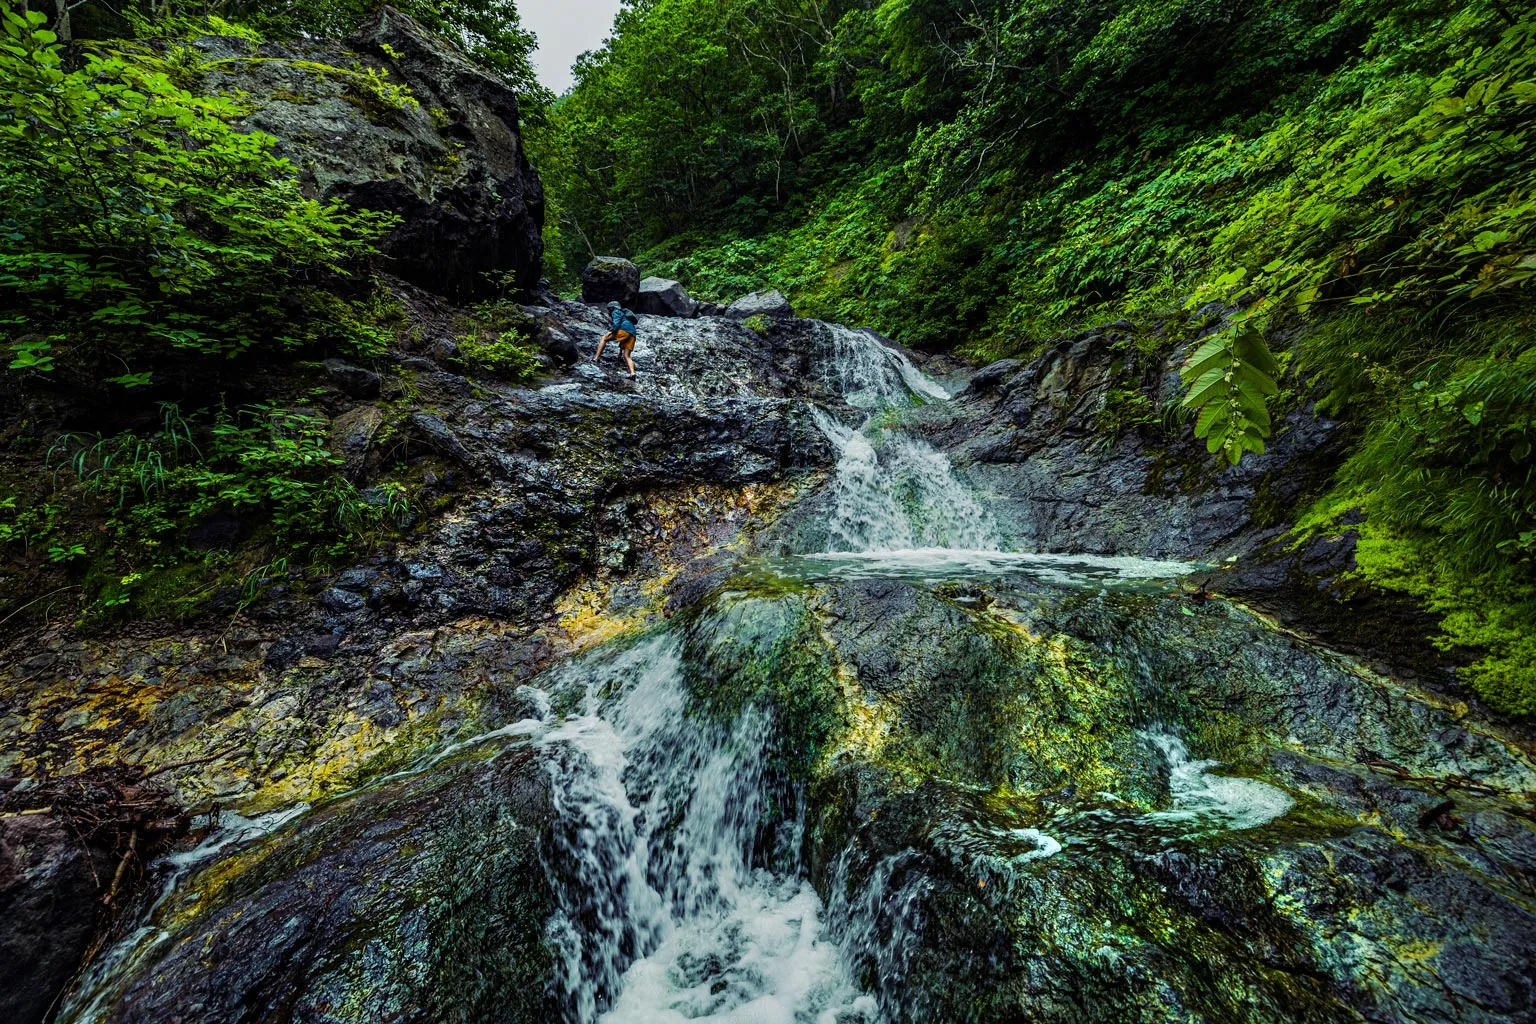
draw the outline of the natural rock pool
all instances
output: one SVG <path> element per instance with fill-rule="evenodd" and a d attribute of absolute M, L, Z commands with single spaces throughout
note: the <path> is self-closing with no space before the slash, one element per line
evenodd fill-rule
<path fill-rule="evenodd" d="M 1529 804 L 1536 770 L 1520 748 L 1451 705 L 1398 684 L 1224 600 L 1192 599 L 1177 583 L 1196 566 L 1170 559 L 1004 551 L 1006 530 L 940 449 L 903 429 L 906 416 L 931 416 L 946 391 L 870 335 L 824 325 L 820 373 L 845 402 L 812 415 L 839 460 L 828 481 L 714 572 L 674 614 L 613 634 L 519 684 L 495 729 L 423 752 L 414 762 L 339 797 L 254 818 L 226 814 L 207 842 L 163 862 L 138 914 L 68 999 L 64 1021 L 716 1021 L 836 1024 L 953 1021 L 1529 1021 L 1536 924 L 1536 837 Z"/>

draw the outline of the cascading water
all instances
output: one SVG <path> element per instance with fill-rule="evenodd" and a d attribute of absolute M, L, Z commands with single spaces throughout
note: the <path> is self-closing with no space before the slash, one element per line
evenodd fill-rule
<path fill-rule="evenodd" d="M 895 431 L 881 431 L 874 440 L 857 430 L 850 429 L 818 409 L 813 413 L 818 426 L 840 449 L 834 482 L 835 508 L 828 527 L 829 550 L 843 552 L 886 552 L 930 548 L 994 550 L 999 546 L 995 528 L 973 496 L 957 481 L 947 458 L 929 446 Z"/>
<path fill-rule="evenodd" d="M 567 1020 L 660 1024 L 678 1021 L 849 1024 L 874 1020 L 874 1002 L 853 985 L 836 947 L 821 932 L 821 903 L 798 868 L 799 824 L 791 819 L 777 850 L 762 851 L 768 792 L 764 772 L 772 729 L 770 716 L 751 707 L 724 726 L 691 714 L 675 638 L 649 639 L 610 659 L 578 663 L 566 671 L 585 675 L 583 711 L 550 730 L 541 740 L 550 751 L 558 823 L 547 862 L 561 908 L 549 931 L 563 968 L 559 982 Z"/>
<path fill-rule="evenodd" d="M 763 835 L 770 797 L 764 771 L 775 724 L 768 714 L 750 707 L 725 726 L 691 713 L 676 640 L 664 634 L 611 658 L 582 661 L 564 670 L 581 674 L 586 695 L 581 712 L 550 729 L 540 741 L 550 750 L 558 821 L 547 863 L 561 906 L 549 932 L 562 966 L 559 986 L 567 1020 L 655 1024 L 687 1020 L 845 1024 L 878 1020 L 874 998 L 856 987 L 840 950 L 823 931 L 823 907 L 800 865 L 801 829 L 792 815 L 766 851 Z M 816 408 L 815 421 L 841 451 L 836 477 L 837 511 L 830 529 L 833 547 L 858 552 L 928 548 L 995 548 L 995 534 L 979 504 L 956 482 L 947 459 L 932 448 L 891 430 L 871 439 Z M 949 397 L 902 355 L 866 333 L 826 324 L 826 382 L 852 406 L 871 413 Z"/>
<path fill-rule="evenodd" d="M 870 334 L 834 325 L 822 325 L 827 337 L 825 381 L 855 408 L 870 414 L 861 428 L 850 428 L 819 408 L 813 412 L 816 424 L 840 452 L 832 488 L 835 505 L 828 527 L 828 552 L 887 552 L 939 549 L 991 551 L 1001 547 L 996 528 L 974 497 L 956 478 L 948 458 L 928 445 L 893 429 L 879 429 L 875 419 L 885 411 L 950 397 L 939 385 L 922 374 L 905 355 L 884 345 Z"/>
<path fill-rule="evenodd" d="M 1172 808 L 1099 822 L 1095 809 L 1009 823 L 959 812 L 925 834 L 926 852 L 913 845 L 860 851 L 851 843 L 835 855 L 824 906 L 803 863 L 806 805 L 795 783 L 772 771 L 781 724 L 773 711 L 751 703 L 729 715 L 704 705 L 685 666 L 683 629 L 668 627 L 626 646 L 605 645 L 554 670 L 544 680 L 561 705 L 581 693 L 574 713 L 557 716 L 545 691 L 518 692 L 535 716 L 487 734 L 528 740 L 542 751 L 554 814 L 541 860 L 557 905 L 544 935 L 557 967 L 551 986 L 564 1020 L 580 1024 L 673 1024 L 689 1020 L 750 1024 L 865 1024 L 908 1019 L 907 977 L 921 972 L 936 877 L 929 862 L 935 851 L 992 891 L 1039 874 L 1039 863 L 1092 839 L 1089 827 L 1191 832 L 1257 827 L 1289 809 L 1290 797 L 1255 780 L 1215 776 L 1171 733 L 1159 730 L 1141 735 L 1166 761 Z M 1005 553 L 989 515 L 959 481 L 944 454 L 881 423 L 881 413 L 947 397 L 905 357 L 867 334 L 825 324 L 828 383 L 868 418 L 857 430 L 814 408 L 815 421 L 839 449 L 825 551 L 811 558 L 864 560 L 865 573 L 950 580 L 958 570 L 1028 572 L 1067 585 L 1169 577 L 1184 568 L 1172 563 Z M 146 927 L 128 938 L 98 973 L 126 973 L 140 958 L 168 947 L 169 933 Z M 106 984 L 87 991 L 64 1019 L 97 1020 L 121 988 Z M 760 633 L 750 621 L 728 620 L 714 635 L 723 646 L 752 647 Z"/>
<path fill-rule="evenodd" d="M 825 356 L 821 365 L 821 381 L 828 389 L 841 395 L 850 406 L 867 411 L 904 407 L 913 404 L 914 396 L 920 401 L 946 401 L 950 396 L 942 387 L 919 371 L 905 354 L 882 343 L 871 333 L 834 324 L 820 323 L 817 329 L 822 333 Z"/>

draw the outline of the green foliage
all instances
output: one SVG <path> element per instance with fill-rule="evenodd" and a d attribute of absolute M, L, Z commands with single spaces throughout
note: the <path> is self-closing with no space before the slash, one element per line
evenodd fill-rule
<path fill-rule="evenodd" d="M 541 368 L 540 349 L 530 339 L 540 326 L 512 302 L 492 302 L 473 307 L 469 332 L 459 337 L 457 343 L 461 357 L 472 366 L 513 383 L 521 383 L 533 377 Z"/>
<path fill-rule="evenodd" d="M 1181 402 L 1183 409 L 1198 412 L 1194 436 L 1205 439 L 1209 452 L 1221 454 L 1235 466 L 1246 451 L 1262 454 L 1271 431 L 1271 418 L 1265 402 L 1280 391 L 1275 380 L 1280 371 L 1261 334 L 1250 324 L 1245 323 L 1210 338 L 1190 355 L 1180 373 L 1188 389 Z"/>
<path fill-rule="evenodd" d="M 88 55 L 79 69 L 67 70 L 62 49 L 34 11 L 25 17 L 6 9 L 0 59 L 0 189 L 8 197 L 0 242 L 0 284 L 9 310 L 0 320 L 11 340 L 13 370 L 48 372 L 63 351 L 85 364 L 108 357 L 131 364 L 175 349 L 220 356 L 299 344 L 301 328 L 286 316 L 277 298 L 300 273 L 343 273 L 347 265 L 372 251 L 367 241 L 388 226 L 386 217 L 308 201 L 269 136 L 239 131 L 228 122 L 242 111 L 232 100 L 194 95 L 175 83 L 156 60 L 137 59 L 127 52 Z"/>
<path fill-rule="evenodd" d="M 72 550 L 75 545 L 65 545 L 57 536 L 62 510 L 51 502 L 44 501 L 25 507 L 19 507 L 20 499 L 14 495 L 0 500 L 0 546 L 15 545 L 27 556 L 39 549 L 51 553 L 57 550 Z"/>
<path fill-rule="evenodd" d="M 1446 615 L 1447 643 L 1484 645 L 1493 653 L 1468 675 L 1496 705 L 1528 714 L 1536 687 L 1509 636 L 1536 633 L 1524 589 L 1536 568 L 1536 475 L 1530 427 L 1536 392 L 1531 284 L 1536 273 L 1536 18 L 1528 8 L 1489 0 L 1250 0 L 1220 4 L 1204 0 L 1005 0 L 988 6 L 941 0 L 808 4 L 792 0 L 666 0 L 627 7 L 610 42 L 580 66 L 577 85 L 540 141 L 567 266 L 583 264 L 589 251 L 625 252 L 712 300 L 779 286 L 803 313 L 874 326 L 905 343 L 984 359 L 1033 354 L 1061 332 L 1125 317 L 1162 327 L 1145 333 L 1167 349 L 1188 343 L 1184 402 L 1163 412 L 1164 430 L 1191 429 L 1228 463 L 1264 449 L 1282 402 L 1317 400 L 1319 411 L 1349 419 L 1354 448 L 1308 528 L 1361 508 L 1378 534 L 1371 581 L 1413 593 Z M 1099 425 L 1112 435 L 1155 415 L 1122 395 L 1107 403 Z M 1191 342 L 1239 309 L 1239 322 Z M 1287 339 L 1271 354 L 1263 338 Z"/>
<path fill-rule="evenodd" d="M 109 5 L 98 0 L 84 0 L 84 11 L 73 16 L 84 38 L 130 35 L 143 40 L 201 34 L 259 42 L 265 37 L 293 39 L 308 36 L 342 40 L 352 34 L 381 6 L 373 0 L 176 0 L 133 0 Z M 400 0 L 390 5 L 458 45 L 476 63 L 503 75 L 518 91 L 526 112 L 539 119 L 553 97 L 538 83 L 529 58 L 537 42 L 523 26 L 514 0 Z M 390 52 L 386 45 L 380 52 L 391 59 L 399 60 L 402 54 Z"/>
<path fill-rule="evenodd" d="M 742 325 L 761 337 L 766 337 L 771 329 L 771 321 L 762 314 L 754 314 L 742 320 Z"/>
<path fill-rule="evenodd" d="M 1113 387 L 1106 392 L 1103 406 L 1096 420 L 1096 428 L 1104 437 L 1107 445 L 1126 432 L 1135 429 L 1159 427 L 1163 421 L 1152 399 L 1138 388 Z"/>
<path fill-rule="evenodd" d="M 173 574 L 182 579 L 186 565 L 200 566 L 204 576 L 217 582 L 229 565 L 232 546 L 276 553 L 245 578 L 246 604 L 274 569 L 336 560 L 377 532 L 397 529 L 410 521 L 411 505 L 402 485 L 386 482 L 364 494 L 337 473 L 342 461 L 328 449 L 325 421 L 306 411 L 261 404 L 185 417 L 175 405 L 165 403 L 160 428 L 152 433 L 61 436 L 46 456 L 51 493 L 18 512 L 18 498 L 0 502 L 0 543 L 16 544 L 24 558 L 45 552 L 52 562 L 88 561 L 87 593 L 97 603 L 94 614 L 165 611 L 161 597 L 153 609 L 146 603 L 154 589 L 144 582 Z M 202 610 L 199 601 L 174 601 L 178 614 Z"/>

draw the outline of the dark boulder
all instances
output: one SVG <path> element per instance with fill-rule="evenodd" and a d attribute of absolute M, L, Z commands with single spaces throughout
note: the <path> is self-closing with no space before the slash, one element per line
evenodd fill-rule
<path fill-rule="evenodd" d="M 1023 368 L 1025 364 L 1021 359 L 1001 359 L 989 364 L 977 372 L 969 381 L 969 389 L 973 392 L 979 393 L 995 387 L 1011 374 Z"/>
<path fill-rule="evenodd" d="M 342 1021 L 550 1020 L 554 1016 L 544 984 L 553 966 L 542 937 L 552 902 L 538 857 L 539 837 L 549 815 L 548 775 L 527 747 L 513 748 L 489 763 L 474 756 L 332 802 L 273 836 L 249 856 L 220 861 L 179 889 L 157 919 L 177 937 L 154 948 L 141 969 L 102 1002 L 100 1019 L 113 1022 Z"/>
<path fill-rule="evenodd" d="M 376 373 L 347 363 L 338 359 L 328 359 L 323 362 L 327 376 L 332 384 L 350 397 L 367 399 L 376 398 L 381 394 L 382 378 Z"/>
<path fill-rule="evenodd" d="M 551 306 L 523 306 L 525 312 L 534 323 L 534 341 L 555 364 L 561 366 L 570 366 L 580 359 L 579 346 L 564 321 Z"/>
<path fill-rule="evenodd" d="M 429 448 L 444 456 L 460 462 L 467 466 L 474 465 L 474 459 L 453 431 L 440 416 L 431 413 L 416 411 L 409 416 L 407 422 L 411 435 Z"/>
<path fill-rule="evenodd" d="M 646 277 L 640 283 L 635 311 L 647 315 L 677 317 L 693 317 L 697 313 L 698 303 L 691 298 L 679 282 L 657 277 Z"/>
<path fill-rule="evenodd" d="M 778 289 L 748 294 L 731 303 L 724 311 L 724 315 L 740 319 L 758 315 L 776 318 L 790 318 L 795 315 L 787 298 Z"/>
<path fill-rule="evenodd" d="M 581 272 L 583 301 L 592 305 L 616 301 L 625 306 L 632 308 L 636 305 L 641 285 L 639 267 L 627 259 L 609 256 L 594 258 Z"/>
<path fill-rule="evenodd" d="M 82 846 L 60 819 L 45 813 L 11 813 L 0 815 L 0 1019 L 21 1024 L 43 1021 L 60 990 L 78 968 L 94 934 L 100 904 L 97 879 L 113 870 L 106 858 Z"/>
<path fill-rule="evenodd" d="M 242 123 L 278 138 L 278 152 L 293 162 L 306 195 L 397 215 L 400 221 L 381 244 L 391 271 L 414 284 L 457 300 L 491 297 L 508 284 L 522 291 L 534 290 L 542 274 L 543 185 L 522 151 L 516 91 L 505 81 L 474 66 L 458 49 L 392 8 L 383 8 L 348 41 L 348 49 L 310 39 L 265 47 L 262 61 L 224 60 L 209 77 L 211 86 L 223 92 L 239 91 L 253 111 Z M 414 101 L 396 106 L 358 87 L 356 70 L 386 74 L 390 82 L 407 86 Z M 226 41 L 202 40 L 199 48 L 216 50 Z"/>

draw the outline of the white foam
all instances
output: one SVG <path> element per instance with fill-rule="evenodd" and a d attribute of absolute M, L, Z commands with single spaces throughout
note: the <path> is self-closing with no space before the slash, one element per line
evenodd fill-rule
<path fill-rule="evenodd" d="M 997 549 L 1000 544 L 995 526 L 972 494 L 956 478 L 948 458 L 930 446 L 896 431 L 876 431 L 871 435 L 850 429 L 817 409 L 812 417 L 840 452 L 832 487 L 834 509 L 828 523 L 828 547 L 833 550 L 856 552 L 891 552 L 924 549 Z"/>
<path fill-rule="evenodd" d="M 922 373 L 903 352 L 884 344 L 869 332 L 821 322 L 819 326 L 829 357 L 822 360 L 824 383 L 841 395 L 848 404 L 858 409 L 876 410 L 909 406 L 921 401 L 944 401 L 950 397 L 943 387 Z"/>
<path fill-rule="evenodd" d="M 821 902 L 803 879 L 751 867 L 753 846 L 767 809 L 763 771 L 773 724 L 766 715 L 748 708 L 727 729 L 691 715 L 676 639 L 658 636 L 604 660 L 602 653 L 563 671 L 586 678 L 587 694 L 582 713 L 550 729 L 541 739 L 549 751 L 557 824 L 547 865 L 560 908 L 547 933 L 561 963 L 560 979 L 569 1015 L 578 1020 L 654 1024 L 684 1020 L 849 1024 L 875 1012 L 873 1001 L 854 987 L 836 946 L 823 936 Z"/>
<path fill-rule="evenodd" d="M 1035 844 L 1035 849 L 1014 856 L 1015 862 L 1024 862 L 1052 857 L 1061 852 L 1062 844 L 1053 837 L 1033 828 L 1015 828 L 1007 831 L 1010 838 Z"/>
<path fill-rule="evenodd" d="M 966 548 L 916 547 L 904 549 L 820 552 L 802 557 L 825 567 L 829 574 L 849 579 L 904 574 L 926 577 L 1020 573 L 1058 583 L 1142 582 L 1156 580 L 1172 580 L 1199 569 L 1195 563 L 1133 557 L 1014 552 Z"/>
<path fill-rule="evenodd" d="M 1192 760 L 1184 740 L 1160 728 L 1141 733 L 1160 750 L 1168 763 L 1173 807 L 1147 814 L 1147 820 L 1184 823 L 1203 823 L 1229 830 L 1242 830 L 1263 826 L 1286 814 L 1295 802 L 1285 791 L 1253 779 L 1212 774 L 1210 769 L 1221 766 L 1217 760 Z"/>
<path fill-rule="evenodd" d="M 837 947 L 822 934 L 822 904 L 809 883 L 756 872 L 738 892 L 728 911 L 712 918 L 695 918 L 684 928 L 673 928 L 653 953 L 631 965 L 623 976 L 620 999 L 599 1019 L 607 1024 L 680 1024 L 685 1021 L 708 1021 L 723 1024 L 837 1024 L 851 1013 L 873 1020 L 876 1008 L 873 997 L 854 991 L 846 976 Z"/>

